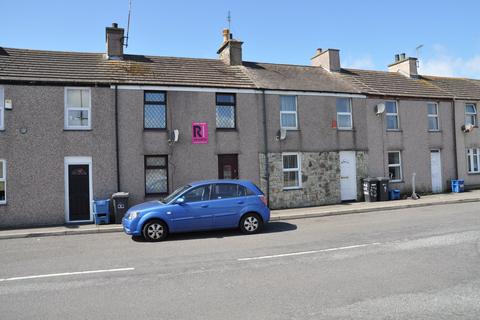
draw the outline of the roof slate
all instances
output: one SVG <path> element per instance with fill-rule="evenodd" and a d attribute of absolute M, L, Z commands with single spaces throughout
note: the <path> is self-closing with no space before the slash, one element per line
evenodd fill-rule
<path fill-rule="evenodd" d="M 458 99 L 473 100 L 480 100 L 480 80 L 477 80 L 462 78 L 438 77 L 434 76 L 423 76 L 423 78 L 427 80 L 434 85 L 440 88 L 454 97 Z"/>

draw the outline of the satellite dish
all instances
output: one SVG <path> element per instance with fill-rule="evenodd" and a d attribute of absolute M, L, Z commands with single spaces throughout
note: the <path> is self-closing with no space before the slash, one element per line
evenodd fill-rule
<path fill-rule="evenodd" d="M 282 128 L 277 132 L 276 138 L 277 142 L 279 140 L 284 140 L 286 139 L 287 131 L 286 129 Z"/>
<path fill-rule="evenodd" d="M 179 136 L 179 130 L 176 129 L 169 132 L 169 137 L 168 141 L 171 145 L 172 144 L 176 142 L 178 142 Z"/>
<path fill-rule="evenodd" d="M 384 103 L 380 103 L 375 106 L 375 112 L 377 116 L 383 114 L 385 111 L 386 107 Z"/>

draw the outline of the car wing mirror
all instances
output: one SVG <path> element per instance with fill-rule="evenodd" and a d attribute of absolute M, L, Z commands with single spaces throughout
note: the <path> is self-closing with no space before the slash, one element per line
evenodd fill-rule
<path fill-rule="evenodd" d="M 175 202 L 177 204 L 181 205 L 185 203 L 185 198 L 181 197 L 180 197 L 176 199 Z"/>

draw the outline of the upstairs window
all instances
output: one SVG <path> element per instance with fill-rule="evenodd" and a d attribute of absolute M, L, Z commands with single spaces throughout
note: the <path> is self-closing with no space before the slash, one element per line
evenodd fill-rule
<path fill-rule="evenodd" d="M 281 128 L 286 129 L 294 130 L 298 129 L 297 120 L 297 96 L 280 96 L 280 116 Z"/>
<path fill-rule="evenodd" d="M 387 130 L 398 130 L 399 128 L 398 110 L 397 103 L 396 101 L 387 101 L 385 102 L 386 108 L 386 112 Z"/>
<path fill-rule="evenodd" d="M 145 91 L 144 94 L 144 129 L 166 129 L 166 96 L 165 92 Z"/>
<path fill-rule="evenodd" d="M 467 156 L 468 172 L 471 173 L 480 173 L 480 148 L 471 148 L 467 150 Z"/>
<path fill-rule="evenodd" d="M 477 124 L 477 112 L 476 105 L 472 103 L 467 103 L 465 106 L 465 125 L 471 125 L 476 126 Z"/>
<path fill-rule="evenodd" d="M 300 155 L 297 153 L 282 153 L 283 173 L 283 189 L 295 189 L 301 187 L 301 170 Z"/>
<path fill-rule="evenodd" d="M 235 94 L 216 94 L 216 129 L 236 129 L 235 108 Z"/>
<path fill-rule="evenodd" d="M 65 129 L 70 130 L 87 130 L 91 129 L 91 92 L 90 88 L 65 88 Z"/>
<path fill-rule="evenodd" d="M 427 104 L 428 112 L 428 129 L 431 131 L 438 131 L 439 129 L 438 107 L 438 103 L 429 103 Z"/>
<path fill-rule="evenodd" d="M 352 116 L 352 112 L 351 99 L 349 98 L 337 98 L 336 102 L 337 120 L 337 128 L 340 129 L 352 129 L 353 127 Z"/>
<path fill-rule="evenodd" d="M 2 159 L 0 159 L 0 204 L 5 204 L 6 202 L 6 161 Z"/>
<path fill-rule="evenodd" d="M 401 155 L 400 151 L 391 151 L 393 152 L 388 152 L 388 163 L 389 177 L 391 182 L 398 182 L 402 181 L 403 177 L 402 174 Z"/>
<path fill-rule="evenodd" d="M 167 156 L 145 156 L 145 194 L 149 195 L 168 194 L 168 161 Z"/>

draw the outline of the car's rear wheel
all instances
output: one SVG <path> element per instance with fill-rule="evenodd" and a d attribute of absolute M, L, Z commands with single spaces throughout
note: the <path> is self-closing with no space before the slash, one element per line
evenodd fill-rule
<path fill-rule="evenodd" d="M 256 233 L 260 231 L 263 225 L 263 222 L 259 215 L 255 213 L 246 213 L 242 218 L 240 222 L 240 229 L 243 233 L 247 234 L 251 234 Z"/>
<path fill-rule="evenodd" d="M 142 230 L 143 237 L 148 241 L 155 242 L 161 241 L 165 239 L 167 237 L 168 233 L 168 229 L 166 225 L 163 221 L 159 220 L 149 220 L 144 226 Z"/>

